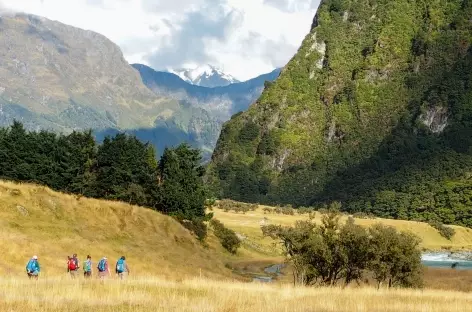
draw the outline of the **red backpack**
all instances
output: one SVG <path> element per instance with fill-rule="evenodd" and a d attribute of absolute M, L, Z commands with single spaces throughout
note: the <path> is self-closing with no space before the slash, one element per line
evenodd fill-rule
<path fill-rule="evenodd" d="M 72 271 L 75 271 L 77 269 L 76 264 L 74 259 L 70 259 L 68 262 L 68 269 Z"/>

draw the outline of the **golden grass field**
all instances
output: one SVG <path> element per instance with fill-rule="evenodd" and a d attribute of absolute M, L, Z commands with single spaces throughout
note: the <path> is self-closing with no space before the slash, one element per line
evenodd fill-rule
<path fill-rule="evenodd" d="M 0 248 L 2 252 L 0 259 L 0 311 L 135 311 L 225 311 L 229 312 L 284 311 L 472 311 L 472 273 L 448 270 L 428 271 L 425 278 L 427 287 L 457 290 L 378 290 L 367 287 L 341 289 L 337 288 L 292 288 L 289 273 L 277 283 L 262 284 L 243 278 L 234 271 L 261 272 L 265 266 L 283 261 L 272 246 L 273 241 L 261 238 L 260 221 L 267 217 L 265 222 L 288 225 L 305 216 L 264 215 L 262 211 L 249 212 L 245 215 L 214 210 L 215 216 L 228 226 L 248 238 L 237 256 L 231 256 L 220 247 L 214 236 L 210 233 L 207 246 L 203 246 L 185 229 L 173 219 L 147 209 L 116 202 L 95 200 L 57 193 L 45 187 L 27 184 L 18 184 L 0 181 Z M 113 261 L 122 255 L 126 255 L 132 273 L 126 281 L 119 281 L 114 276 L 102 283 L 95 278 L 88 280 L 81 278 L 72 281 L 66 273 L 66 256 L 76 252 L 82 261 L 86 254 L 91 254 L 96 262 L 103 254 Z M 444 240 L 431 228 L 425 224 L 401 221 L 379 220 L 404 230 L 411 229 L 425 240 L 424 248 L 467 248 L 472 245 L 472 236 L 467 229 L 457 227 L 456 237 L 450 242 Z M 24 271 L 27 260 L 34 254 L 39 255 L 42 272 L 38 281 L 28 280 Z M 362 224 L 372 222 L 374 220 L 357 220 Z"/>
<path fill-rule="evenodd" d="M 436 311 L 461 312 L 472 311 L 472 293 L 466 293 L 431 290 L 393 290 L 365 288 L 294 288 L 289 285 L 272 285 L 226 281 L 218 281 L 197 278 L 193 279 L 175 280 L 154 277 L 130 279 L 124 281 L 108 280 L 103 283 L 94 280 L 89 282 L 65 279 L 42 279 L 37 282 L 20 279 L 0 279 L 0 311 L 39 311 L 43 312 L 62 311 L 70 312 L 74 311 L 113 311 L 130 312 L 147 311 L 250 312 L 266 311 L 275 312 L 282 311 L 299 312 L 343 312 L 374 311 L 391 312 L 395 311 L 410 312 L 414 311 L 431 312 Z"/>
<path fill-rule="evenodd" d="M 213 209 L 214 216 L 228 227 L 247 238 L 247 243 L 243 245 L 248 249 L 270 254 L 279 252 L 273 247 L 274 243 L 272 239 L 263 237 L 260 227 L 264 224 L 272 224 L 290 226 L 294 225 L 297 220 L 308 220 L 308 215 L 286 215 L 262 212 L 264 206 L 260 206 L 256 211 L 250 211 L 245 214 L 231 211 L 227 212 L 217 208 Z M 420 237 L 422 248 L 426 250 L 442 250 L 446 249 L 457 250 L 472 250 L 472 229 L 456 226 L 451 226 L 457 231 L 452 240 L 448 240 L 440 235 L 437 230 L 426 223 L 409 221 L 375 218 L 377 219 L 355 219 L 355 222 L 363 226 L 370 226 L 376 223 L 393 226 L 400 231 L 409 231 Z M 317 212 L 314 220 L 319 223 L 322 215 Z M 251 249 L 251 245 L 256 247 Z M 346 219 L 344 216 L 341 220 Z"/>

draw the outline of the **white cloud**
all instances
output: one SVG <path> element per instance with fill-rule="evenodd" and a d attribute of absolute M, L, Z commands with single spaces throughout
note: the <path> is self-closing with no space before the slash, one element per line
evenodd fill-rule
<path fill-rule="evenodd" d="M 209 63 L 217 66 L 239 79 L 244 80 L 269 71 L 276 67 L 283 66 L 293 55 L 310 28 L 319 0 L 0 0 L 0 7 L 42 16 L 74 26 L 99 32 L 118 44 L 122 49 L 129 62 L 140 62 L 159 69 L 193 66 Z"/>

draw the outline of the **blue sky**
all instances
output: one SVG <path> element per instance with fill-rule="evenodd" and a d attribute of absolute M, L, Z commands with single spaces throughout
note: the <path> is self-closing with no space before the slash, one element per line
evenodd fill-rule
<path fill-rule="evenodd" d="M 124 0 L 0 0 L 2 10 L 31 13 L 78 27 L 95 31 L 105 35 L 121 47 L 127 60 L 131 63 L 137 62 L 146 64 L 156 69 L 191 67 L 206 64 L 214 65 L 241 80 L 248 79 L 284 65 L 293 55 L 308 32 L 320 0 Z"/>

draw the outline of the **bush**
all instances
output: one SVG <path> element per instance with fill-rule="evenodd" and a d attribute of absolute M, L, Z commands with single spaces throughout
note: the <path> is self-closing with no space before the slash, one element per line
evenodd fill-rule
<path fill-rule="evenodd" d="M 10 194 L 14 196 L 20 196 L 22 194 L 20 190 L 18 189 L 12 189 L 11 191 L 10 189 Z"/>
<path fill-rule="evenodd" d="M 234 231 L 225 227 L 223 223 L 216 219 L 211 219 L 210 224 L 214 231 L 215 236 L 219 239 L 222 246 L 231 253 L 235 254 L 240 246 L 241 242 Z"/>
<path fill-rule="evenodd" d="M 234 201 L 230 200 L 221 200 L 218 205 L 219 208 L 224 210 L 226 212 L 233 211 L 236 213 L 240 213 L 240 212 L 244 214 L 249 211 L 254 211 L 258 208 L 258 204 L 248 204 Z"/>
<path fill-rule="evenodd" d="M 370 213 L 361 212 L 357 212 L 353 214 L 353 217 L 359 219 L 374 219 L 376 218 L 375 215 L 374 215 Z"/>
<path fill-rule="evenodd" d="M 286 206 L 281 208 L 281 213 L 285 215 L 293 215 L 295 214 L 294 209 L 290 206 Z"/>
<path fill-rule="evenodd" d="M 209 209 L 209 210 L 213 210 L 213 209 L 216 205 L 216 199 L 214 198 L 209 198 L 207 199 L 206 199 L 205 203 L 205 207 Z"/>
<path fill-rule="evenodd" d="M 319 285 L 334 286 L 341 282 L 345 285 L 355 282 L 360 282 L 369 278 L 373 278 L 379 286 L 384 283 L 390 287 L 421 287 L 423 268 L 421 261 L 420 240 L 412 234 L 399 232 L 394 228 L 378 224 L 368 229 L 355 224 L 353 217 L 349 218 L 346 223 L 340 222 L 341 215 L 332 208 L 328 213 L 322 216 L 321 225 L 311 221 L 298 221 L 294 227 L 275 225 L 267 225 L 261 227 L 263 235 L 278 240 L 281 244 L 287 259 L 293 266 L 294 283 L 298 283 L 306 285 Z"/>
<path fill-rule="evenodd" d="M 207 235 L 207 227 L 203 220 L 184 220 L 180 222 L 182 223 L 181 224 L 190 231 L 195 234 L 195 235 L 200 242 L 204 241 Z"/>
<path fill-rule="evenodd" d="M 315 210 L 313 208 L 305 207 L 300 207 L 297 209 L 297 213 L 300 215 L 307 214 L 309 214 Z"/>
<path fill-rule="evenodd" d="M 453 228 L 446 226 L 443 224 L 439 222 L 435 221 L 432 221 L 428 224 L 437 230 L 441 236 L 449 240 L 451 240 L 454 235 L 455 235 L 455 231 Z"/>

